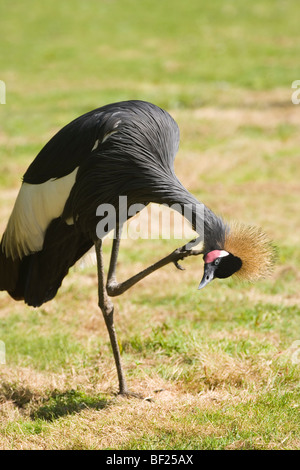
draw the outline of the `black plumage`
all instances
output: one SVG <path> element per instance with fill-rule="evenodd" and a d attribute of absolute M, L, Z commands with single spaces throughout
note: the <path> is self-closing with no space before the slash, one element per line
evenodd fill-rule
<path fill-rule="evenodd" d="M 18 278 L 16 291 L 10 286 L 9 293 L 15 298 L 23 298 L 28 305 L 38 306 L 54 297 L 69 268 L 92 246 L 96 238 L 95 228 L 99 219 L 96 215 L 97 207 L 101 204 L 112 204 L 118 209 L 119 195 L 127 196 L 128 206 L 136 203 L 147 204 L 151 202 L 182 205 L 189 204 L 195 207 L 200 203 L 184 188 L 175 175 L 173 163 L 179 144 L 179 130 L 177 124 L 167 112 L 150 103 L 139 101 L 131 101 L 108 105 L 85 114 L 71 122 L 58 132 L 43 148 L 29 167 L 23 178 L 24 183 L 36 185 L 64 177 L 78 168 L 75 182 L 65 203 L 62 214 L 48 225 L 42 250 L 16 261 L 15 265 L 22 275 Z M 206 208 L 206 219 L 210 218 L 208 225 L 209 233 L 208 241 L 223 234 L 223 222 Z M 195 226 L 196 222 L 195 218 L 196 210 L 191 210 L 190 222 Z M 75 223 L 71 225 L 65 224 L 70 218 Z"/>

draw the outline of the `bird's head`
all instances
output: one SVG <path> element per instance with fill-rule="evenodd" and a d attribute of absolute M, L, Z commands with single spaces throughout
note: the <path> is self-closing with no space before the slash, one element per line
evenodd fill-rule
<path fill-rule="evenodd" d="M 226 278 L 232 275 L 238 271 L 242 266 L 242 260 L 238 257 L 230 253 L 225 250 L 214 250 L 207 253 L 204 257 L 204 274 L 198 289 L 200 289 L 204 287 L 215 278 Z"/>
<path fill-rule="evenodd" d="M 234 275 L 243 280 L 254 281 L 260 278 L 265 277 L 269 274 L 273 266 L 275 257 L 275 250 L 268 237 L 264 234 L 260 228 L 238 224 L 232 224 L 226 231 L 223 246 L 213 250 L 207 251 L 204 250 L 204 273 L 198 289 L 202 289 L 204 287 L 215 278 L 225 278 Z"/>

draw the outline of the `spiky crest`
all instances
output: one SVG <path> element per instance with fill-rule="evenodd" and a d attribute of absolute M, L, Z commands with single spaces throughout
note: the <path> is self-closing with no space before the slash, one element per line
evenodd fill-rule
<path fill-rule="evenodd" d="M 224 249 L 235 256 L 239 257 L 242 261 L 242 267 L 234 274 L 242 280 L 253 281 L 266 277 L 271 273 L 276 257 L 276 252 L 275 248 L 266 234 L 259 227 L 247 225 L 235 222 L 230 224 L 230 229 L 226 231 L 225 238 Z"/>

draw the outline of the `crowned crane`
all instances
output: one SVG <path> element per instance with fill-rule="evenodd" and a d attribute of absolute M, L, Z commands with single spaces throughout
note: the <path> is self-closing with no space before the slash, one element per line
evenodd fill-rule
<path fill-rule="evenodd" d="M 114 308 L 111 297 L 119 295 L 149 274 L 171 262 L 180 268 L 179 261 L 190 255 L 203 254 L 205 272 L 198 288 L 203 287 L 216 278 L 226 278 L 234 274 L 243 279 L 254 280 L 268 273 L 272 264 L 273 251 L 268 239 L 260 229 L 243 225 L 227 224 L 193 196 L 176 177 L 173 164 L 179 145 L 179 132 L 177 124 L 167 112 L 148 102 L 133 100 L 106 105 L 82 115 L 61 129 L 42 149 L 27 170 L 1 242 L 0 255 L 0 290 L 6 290 L 13 299 L 22 300 L 30 306 L 37 307 L 54 298 L 70 268 L 94 245 L 96 250 L 98 279 L 98 303 L 104 317 L 110 339 L 116 365 L 119 383 L 119 394 L 130 395 L 120 360 L 120 353 L 113 320 Z M 202 250 L 194 250 L 192 243 L 179 248 L 164 258 L 124 282 L 118 283 L 116 275 L 116 268 L 123 220 L 116 219 L 113 224 L 114 236 L 107 278 L 105 283 L 102 249 L 102 236 L 95 232 L 98 220 L 97 209 L 101 204 L 111 204 L 119 214 L 119 196 L 126 196 L 128 205 L 155 203 L 190 207 L 187 217 L 193 228 L 203 227 L 197 242 L 202 241 Z"/>

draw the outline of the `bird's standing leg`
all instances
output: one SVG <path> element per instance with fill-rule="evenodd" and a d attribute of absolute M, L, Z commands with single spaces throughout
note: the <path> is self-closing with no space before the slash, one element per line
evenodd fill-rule
<path fill-rule="evenodd" d="M 104 279 L 104 271 L 102 249 L 102 239 L 95 241 L 95 247 L 97 259 L 98 277 L 98 304 L 102 312 L 106 325 L 108 331 L 113 352 L 116 365 L 119 383 L 119 393 L 122 395 L 129 395 L 125 377 L 122 366 L 120 352 L 114 325 L 113 314 L 114 316 L 114 306 L 107 294 Z"/>
<path fill-rule="evenodd" d="M 173 262 L 178 268 L 178 261 L 188 256 L 201 254 L 203 251 L 194 251 L 184 246 L 176 250 L 169 255 L 140 272 L 122 283 L 118 283 L 116 279 L 116 269 L 120 243 L 122 225 L 118 225 L 115 230 L 115 236 L 113 242 L 107 281 L 106 287 L 105 282 L 102 249 L 102 239 L 95 241 L 98 271 L 98 286 L 99 306 L 103 314 L 104 318 L 109 334 L 115 360 L 119 382 L 119 392 L 121 395 L 132 396 L 143 398 L 138 394 L 133 393 L 128 390 L 122 366 L 119 348 L 113 320 L 114 307 L 109 297 L 120 295 L 139 281 L 151 273 L 171 262 Z"/>

